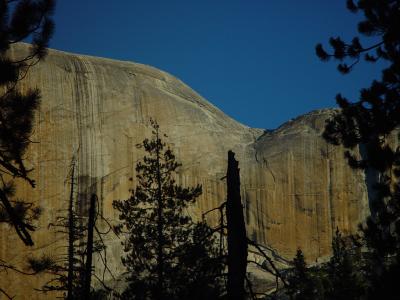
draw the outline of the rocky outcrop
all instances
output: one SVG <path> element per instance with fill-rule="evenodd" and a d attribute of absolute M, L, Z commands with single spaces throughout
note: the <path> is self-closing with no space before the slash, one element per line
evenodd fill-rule
<path fill-rule="evenodd" d="M 48 226 L 66 207 L 70 189 L 71 161 L 76 160 L 77 200 L 82 209 L 86 209 L 90 192 L 96 192 L 100 200 L 100 210 L 107 219 L 116 220 L 117 216 L 111 205 L 113 200 L 127 198 L 135 182 L 135 164 L 144 154 L 134 146 L 150 135 L 150 118 L 156 119 L 167 136 L 166 141 L 183 164 L 177 179 L 183 185 L 203 184 L 203 194 L 191 212 L 197 216 L 224 201 L 227 151 L 234 150 L 241 169 L 242 195 L 248 236 L 269 247 L 285 258 L 292 258 L 298 246 L 302 248 L 310 261 L 329 255 L 332 234 L 338 226 L 343 232 L 353 232 L 368 213 L 368 203 L 363 174 L 351 170 L 344 159 L 342 148 L 329 145 L 320 137 L 325 123 L 332 110 L 315 111 L 288 122 L 274 131 L 249 128 L 230 118 L 176 78 L 155 68 L 139 64 L 73 54 L 51 50 L 46 60 L 33 67 L 21 85 L 21 89 L 36 87 L 42 91 L 42 102 L 36 118 L 32 144 L 26 156 L 28 164 L 35 168 L 32 176 L 38 182 L 34 190 L 20 182 L 17 196 L 37 202 L 45 210 L 34 235 L 35 247 L 26 249 L 8 226 L 0 226 L 0 257 L 21 266 L 26 256 L 47 253 L 58 258 L 64 250 L 65 236 Z M 21 277 L 10 273 L 3 279 L 20 300 L 32 293 L 32 287 L 39 287 L 46 277 Z M 107 239 L 109 266 L 116 275 L 122 272 L 120 258 L 122 251 L 119 240 L 113 235 Z M 19 44 L 10 53 L 16 58 L 27 52 L 27 45 Z M 43 295 L 35 293 L 33 297 L 43 298 Z M 217 219 L 210 216 L 210 223 Z"/>

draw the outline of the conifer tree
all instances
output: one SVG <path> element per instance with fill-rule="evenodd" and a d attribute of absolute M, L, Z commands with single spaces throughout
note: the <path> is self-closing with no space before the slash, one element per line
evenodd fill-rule
<path fill-rule="evenodd" d="M 304 255 L 301 249 L 298 249 L 295 257 L 293 260 L 293 268 L 288 278 L 288 287 L 287 291 L 291 298 L 297 300 L 304 300 L 321 299 L 318 295 L 318 286 L 306 264 L 305 260 Z"/>
<path fill-rule="evenodd" d="M 371 45 L 365 47 L 357 36 L 348 44 L 338 37 L 329 39 L 333 52 L 329 53 L 324 50 L 321 44 L 317 45 L 316 52 L 321 59 L 326 61 L 332 58 L 339 61 L 338 70 L 345 74 L 349 73 L 363 57 L 368 62 L 384 61 L 387 67 L 383 68 L 381 79 L 373 81 L 370 87 L 361 90 L 359 101 L 352 102 L 338 93 L 336 100 L 341 110 L 327 123 L 324 136 L 328 141 L 334 144 L 342 144 L 349 150 L 345 153 L 352 167 L 364 169 L 366 173 L 371 207 L 371 215 L 362 228 L 367 246 L 372 254 L 369 260 L 371 266 L 369 274 L 371 289 L 369 293 L 371 299 L 387 296 L 389 300 L 392 295 L 398 295 L 400 288 L 394 279 L 400 275 L 400 214 L 399 183 L 400 149 L 390 142 L 390 136 L 396 135 L 394 131 L 400 124 L 400 0 L 384 0 L 380 1 L 360 0 L 355 2 L 347 0 L 347 8 L 354 13 L 360 12 L 364 13 L 364 19 L 358 25 L 358 30 L 361 35 L 369 37 L 374 36 L 376 41 Z M 357 158 L 355 150 L 358 145 L 360 150 L 361 158 Z"/>
<path fill-rule="evenodd" d="M 41 209 L 27 199 L 15 199 L 14 179 L 21 179 L 34 188 L 35 182 L 30 176 L 31 169 L 27 168 L 24 162 L 24 155 L 31 142 L 30 137 L 32 129 L 35 110 L 39 107 L 40 97 L 39 90 L 28 90 L 23 92 L 18 89 L 18 83 L 25 78 L 29 68 L 45 57 L 48 43 L 52 35 L 54 26 L 51 17 L 55 4 L 55 0 L 0 0 L 0 223 L 8 224 L 14 228 L 18 236 L 25 245 L 30 246 L 34 244 L 31 234 L 35 229 L 34 222 L 40 215 Z M 21 41 L 31 41 L 31 50 L 25 57 L 11 58 L 9 54 L 10 46 Z M 15 266 L 9 264 L 0 257 L 0 272 L 7 270 L 17 270 Z M 0 293 L 10 299 L 12 298 L 1 285 Z"/>
<path fill-rule="evenodd" d="M 361 299 L 365 292 L 365 278 L 363 278 L 362 266 L 360 262 L 361 257 L 354 251 L 351 241 L 347 244 L 338 229 L 337 229 L 332 241 L 332 256 L 327 264 L 324 268 L 327 274 L 327 280 L 324 282 L 326 286 L 325 289 L 325 299 L 341 299 L 346 300 Z"/>
<path fill-rule="evenodd" d="M 0 222 L 8 223 L 13 226 L 21 240 L 28 246 L 34 245 L 30 233 L 34 228 L 32 221 L 38 217 L 40 210 L 27 200 L 14 199 L 15 189 L 13 179 L 20 178 L 34 187 L 36 182 L 29 176 L 31 170 L 26 167 L 24 161 L 24 155 L 31 141 L 30 139 L 35 111 L 39 105 L 40 99 L 39 90 L 29 90 L 25 92 L 18 91 L 18 82 L 24 79 L 30 67 L 45 57 L 49 40 L 52 35 L 54 26 L 51 17 L 55 4 L 54 0 L 41 0 L 37 1 L 23 0 L 12 1 L 8 0 L 0 0 L 0 7 L 0 133 Z M 8 51 L 11 45 L 21 41 L 27 41 L 31 38 L 31 46 L 30 53 L 25 57 L 13 59 L 9 55 Z"/>
<path fill-rule="evenodd" d="M 120 232 L 124 232 L 128 235 L 123 243 L 126 255 L 122 259 L 123 264 L 127 269 L 127 287 L 121 295 L 121 299 L 154 299 L 158 300 L 189 299 L 218 299 L 220 291 L 219 280 L 222 270 L 222 263 L 217 257 L 217 252 L 211 230 L 204 222 L 194 222 L 186 210 L 201 194 L 201 186 L 191 187 L 183 187 L 176 184 L 174 177 L 180 165 L 176 160 L 173 153 L 160 138 L 159 125 L 152 120 L 153 138 L 144 140 L 141 146 L 147 154 L 136 166 L 137 176 L 137 188 L 131 191 L 130 199 L 122 201 L 114 201 L 113 206 L 120 213 L 119 217 L 121 224 L 116 228 Z"/>

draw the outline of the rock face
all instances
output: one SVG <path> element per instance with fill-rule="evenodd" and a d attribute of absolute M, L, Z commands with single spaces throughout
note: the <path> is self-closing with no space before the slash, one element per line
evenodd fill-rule
<path fill-rule="evenodd" d="M 150 135 L 150 118 L 157 119 L 162 131 L 169 136 L 165 140 L 175 152 L 182 165 L 177 181 L 184 185 L 203 184 L 203 194 L 191 212 L 197 216 L 224 201 L 226 164 L 228 149 L 235 152 L 241 169 L 242 193 L 248 236 L 253 239 L 276 250 L 280 256 L 290 259 L 300 246 L 310 261 L 329 255 L 332 234 L 337 227 L 344 232 L 353 232 L 368 213 L 368 203 L 364 175 L 351 170 L 344 159 L 342 148 L 329 145 L 321 138 L 325 120 L 332 114 L 330 110 L 315 111 L 291 121 L 272 131 L 250 128 L 239 123 L 227 116 L 179 80 L 166 73 L 151 67 L 135 63 L 85 56 L 50 50 L 46 60 L 33 67 L 21 84 L 21 89 L 40 88 L 42 95 L 42 102 L 36 118 L 32 144 L 26 156 L 28 164 L 35 168 L 32 176 L 37 182 L 37 187 L 33 190 L 21 182 L 18 187 L 18 196 L 39 204 L 45 210 L 34 235 L 35 245 L 31 250 L 24 247 L 10 227 L 0 225 L 0 258 L 22 267 L 26 256 L 46 253 L 56 258 L 64 254 L 65 236 L 53 228 L 47 228 L 66 207 L 70 191 L 71 162 L 76 161 L 77 192 L 74 198 L 83 210 L 87 208 L 90 192 L 96 192 L 100 200 L 100 209 L 105 218 L 116 221 L 117 215 L 111 205 L 113 200 L 127 198 L 135 180 L 135 164 L 144 154 L 134 146 Z M 39 288 L 46 278 L 42 276 L 26 277 L 11 273 L 1 273 L 1 283 L 20 299 L 26 297 L 43 299 L 43 294 L 33 292 L 31 288 Z M 123 271 L 120 261 L 122 250 L 119 239 L 110 235 L 107 240 L 109 266 L 117 276 Z M 27 45 L 21 44 L 14 47 L 10 53 L 15 57 L 21 57 L 27 50 Z M 210 216 L 210 223 L 217 218 Z"/>

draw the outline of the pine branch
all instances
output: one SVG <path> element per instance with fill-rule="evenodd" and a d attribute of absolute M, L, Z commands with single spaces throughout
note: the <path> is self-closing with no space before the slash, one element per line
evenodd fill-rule
<path fill-rule="evenodd" d="M 4 206 L 9 216 L 10 220 L 13 225 L 16 232 L 25 245 L 29 246 L 33 246 L 34 244 L 30 234 L 29 231 L 34 231 L 35 228 L 31 225 L 25 223 L 16 215 L 15 211 L 6 195 L 3 191 L 4 190 L 0 189 L 0 200 Z"/>

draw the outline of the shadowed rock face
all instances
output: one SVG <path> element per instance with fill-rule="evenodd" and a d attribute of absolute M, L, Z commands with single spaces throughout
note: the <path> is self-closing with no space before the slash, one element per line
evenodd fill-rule
<path fill-rule="evenodd" d="M 37 182 L 37 188 L 33 190 L 23 183 L 19 183 L 17 196 L 37 203 L 45 209 L 34 237 L 35 245 L 31 250 L 24 247 L 10 228 L 2 225 L 0 229 L 0 258 L 21 265 L 27 255 L 46 253 L 58 258 L 65 250 L 66 236 L 49 227 L 67 206 L 70 190 L 71 161 L 76 160 L 76 200 L 82 211 L 86 211 L 90 192 L 96 192 L 100 200 L 100 210 L 107 219 L 116 220 L 117 216 L 111 205 L 114 199 L 126 199 L 135 183 L 135 164 L 144 154 L 134 146 L 151 135 L 149 118 L 157 120 L 163 132 L 169 136 L 165 140 L 175 152 L 183 165 L 176 180 L 183 185 L 203 184 L 203 194 L 191 212 L 197 216 L 224 201 L 226 187 L 222 178 L 226 172 L 227 150 L 235 151 L 241 170 L 242 194 L 248 236 L 253 239 L 276 250 L 279 255 L 290 259 L 300 246 L 310 261 L 329 255 L 332 235 L 336 227 L 345 232 L 353 232 L 368 213 L 368 203 L 363 174 L 352 171 L 344 161 L 342 148 L 328 145 L 321 137 L 325 121 L 333 111 L 328 110 L 316 111 L 293 120 L 272 131 L 250 128 L 230 118 L 173 76 L 151 67 L 139 64 L 85 56 L 50 50 L 47 59 L 30 70 L 25 80 L 21 82 L 21 89 L 40 88 L 43 102 L 37 114 L 32 140 L 39 142 L 32 144 L 26 156 L 28 164 L 36 169 L 31 175 Z M 9 272 L 4 281 L 12 293 L 18 296 L 31 294 L 42 299 L 43 295 L 32 291 L 32 287 L 40 287 L 46 277 L 19 277 Z M 107 238 L 109 266 L 116 276 L 123 271 L 120 261 L 122 250 L 120 242 L 114 235 Z M 19 44 L 10 53 L 15 57 L 21 57 L 27 50 L 27 45 Z M 216 222 L 217 216 L 209 216 L 210 222 Z"/>

